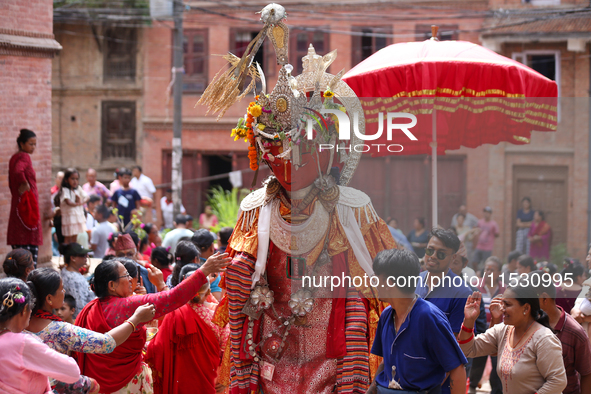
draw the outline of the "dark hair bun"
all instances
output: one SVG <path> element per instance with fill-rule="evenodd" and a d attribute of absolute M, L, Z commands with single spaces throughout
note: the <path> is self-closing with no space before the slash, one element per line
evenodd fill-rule
<path fill-rule="evenodd" d="M 36 134 L 32 131 L 28 129 L 21 129 L 18 137 L 17 138 L 17 142 L 18 144 L 25 143 L 31 138 L 35 138 Z"/>
<path fill-rule="evenodd" d="M 28 250 L 24 249 L 14 249 L 8 253 L 3 264 L 3 269 L 7 276 L 12 277 L 18 278 L 22 280 L 26 279 L 25 275 L 28 269 L 34 264 L 33 259 L 31 254 Z"/>

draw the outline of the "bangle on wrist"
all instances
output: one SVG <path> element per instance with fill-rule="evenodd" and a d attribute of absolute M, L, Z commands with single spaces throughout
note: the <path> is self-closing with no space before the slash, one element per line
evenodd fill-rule
<path fill-rule="evenodd" d="M 128 319 L 129 320 L 125 320 L 125 322 L 130 324 L 132 327 L 132 331 L 133 333 L 136 329 L 136 326 L 132 321 Z"/>
<path fill-rule="evenodd" d="M 462 323 L 461 330 L 466 332 L 469 333 L 473 333 L 474 331 L 473 327 L 472 329 L 468 328 L 463 324 Z"/>
<path fill-rule="evenodd" d="M 458 340 L 458 344 L 465 344 L 471 341 L 474 337 L 473 332 L 468 339 L 464 340 Z"/>

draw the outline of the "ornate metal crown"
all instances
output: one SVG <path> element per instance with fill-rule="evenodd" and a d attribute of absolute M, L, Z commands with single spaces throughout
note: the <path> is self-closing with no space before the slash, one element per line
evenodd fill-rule
<path fill-rule="evenodd" d="M 293 66 L 287 63 L 288 55 L 289 31 L 284 22 L 286 15 L 285 9 L 280 5 L 272 3 L 266 6 L 260 13 L 264 27 L 249 44 L 242 58 L 229 54 L 223 57 L 230 63 L 230 68 L 222 74 L 218 73 L 197 104 L 209 105 L 209 111 L 218 112 L 218 119 L 222 117 L 229 107 L 251 92 L 255 91 L 255 99 L 249 105 L 246 115 L 240 119 L 231 134 L 236 140 L 242 138 L 249 143 L 250 168 L 256 171 L 261 160 L 272 162 L 278 159 L 289 161 L 296 167 L 300 165 L 302 153 L 317 151 L 323 143 L 337 148 L 339 161 L 344 164 L 339 183 L 344 186 L 349 182 L 362 154 L 349 148 L 362 141 L 354 134 L 349 141 L 338 141 L 338 124 L 336 115 L 322 115 L 322 109 L 340 110 L 346 113 L 353 111 L 359 114 L 359 132 L 365 134 L 364 118 L 360 103 L 354 92 L 341 80 L 344 70 L 335 75 L 325 72 L 336 58 L 336 49 L 323 56 L 316 54 L 314 47 L 310 44 L 307 55 L 302 58 L 303 72 L 297 77 L 292 76 Z M 277 62 L 281 67 L 276 85 L 270 94 L 266 94 L 266 80 L 261 67 L 253 62 L 254 56 L 267 36 L 271 39 L 275 50 Z M 274 157 L 270 152 L 271 146 L 282 146 L 281 153 Z M 256 92 L 256 80 L 261 80 L 261 90 Z M 247 77 L 251 78 L 250 84 L 244 88 Z M 328 171 L 335 156 L 332 155 Z"/>

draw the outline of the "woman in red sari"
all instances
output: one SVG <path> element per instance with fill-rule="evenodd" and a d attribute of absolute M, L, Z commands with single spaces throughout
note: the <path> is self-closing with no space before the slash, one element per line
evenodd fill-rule
<path fill-rule="evenodd" d="M 534 214 L 534 218 L 528 234 L 528 238 L 530 241 L 530 256 L 534 258 L 540 258 L 549 259 L 550 255 L 550 248 L 552 240 L 552 230 L 549 224 L 545 220 L 544 212 L 537 210 Z"/>
<path fill-rule="evenodd" d="M 146 361 L 152 369 L 154 381 L 154 394 L 185 394 L 196 393 L 195 388 L 199 386 L 199 393 L 204 394 L 223 393 L 226 387 L 216 383 L 217 373 L 229 334 L 229 326 L 222 328 L 212 322 L 214 312 L 205 304 L 210 291 L 209 283 L 205 283 L 200 289 L 198 294 L 187 304 L 166 316 L 160 326 L 158 334 L 149 344 L 146 356 Z M 182 269 L 180 278 L 183 280 L 193 275 L 199 269 L 197 264 L 189 264 Z"/>
<path fill-rule="evenodd" d="M 150 280 L 154 282 L 159 292 L 142 296 L 129 297 L 132 292 L 130 276 L 123 265 L 116 261 L 103 261 L 95 270 L 93 288 L 98 298 L 87 304 L 77 318 L 76 325 L 101 333 L 107 332 L 114 327 L 127 321 L 133 326 L 128 320 L 138 306 L 150 303 L 155 306 L 155 314 L 154 318 L 158 318 L 176 310 L 187 303 L 207 281 L 207 276 L 213 272 L 224 271 L 230 259 L 224 254 L 217 254 L 210 257 L 194 275 L 172 290 L 162 291 L 165 287 L 161 272 L 156 267 L 149 267 Z M 81 373 L 97 380 L 103 393 L 149 394 L 153 392 L 151 371 L 143 361 L 142 351 L 146 342 L 146 327 L 140 323 L 126 342 L 119 346 L 111 354 L 77 354 Z"/>
<path fill-rule="evenodd" d="M 12 197 L 10 214 L 7 235 L 7 244 L 11 245 L 13 249 L 22 248 L 31 252 L 36 267 L 39 247 L 43 243 L 41 223 L 39 209 L 39 199 L 36 182 L 36 174 L 33 168 L 30 155 L 35 151 L 37 141 L 35 132 L 27 129 L 22 129 L 17 140 L 19 151 L 12 156 L 9 162 L 9 186 Z"/>

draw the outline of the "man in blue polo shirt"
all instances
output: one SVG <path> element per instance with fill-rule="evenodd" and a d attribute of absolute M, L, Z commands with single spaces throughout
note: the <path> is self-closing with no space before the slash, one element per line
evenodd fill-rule
<path fill-rule="evenodd" d="M 379 278 L 378 293 L 380 300 L 390 304 L 383 312 L 380 318 L 371 352 L 383 358 L 383 362 L 379 366 L 376 377 L 367 392 L 373 394 L 403 394 L 407 393 L 436 394 L 441 393 L 441 385 L 449 372 L 452 394 L 465 394 L 466 378 L 464 365 L 467 361 L 457 342 L 445 315 L 435 306 L 415 295 L 417 281 L 420 271 L 419 259 L 414 253 L 404 250 L 382 250 L 373 261 L 374 274 Z"/>
<path fill-rule="evenodd" d="M 447 318 L 455 337 L 459 333 L 464 319 L 464 307 L 467 299 L 472 293 L 471 289 L 467 286 L 461 277 L 454 274 L 450 268 L 452 261 L 460 246 L 460 241 L 454 232 L 434 227 L 425 252 L 425 266 L 427 270 L 421 273 L 421 279 L 417 286 L 416 294 L 439 308 Z M 449 380 L 442 385 L 442 394 L 450 394 Z"/>

